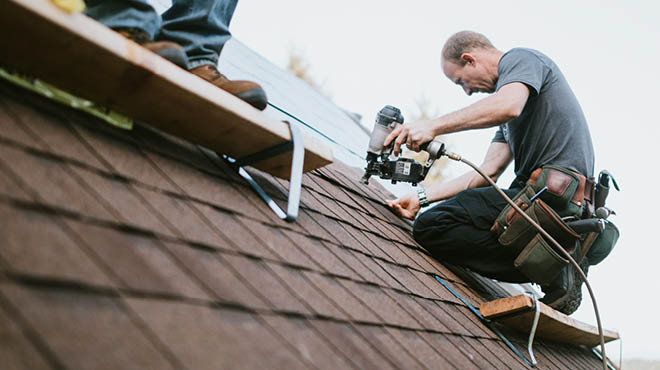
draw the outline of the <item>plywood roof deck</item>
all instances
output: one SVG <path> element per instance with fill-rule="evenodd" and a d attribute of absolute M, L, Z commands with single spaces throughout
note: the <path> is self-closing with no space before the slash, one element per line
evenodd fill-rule
<path fill-rule="evenodd" d="M 540 302 L 540 317 L 536 333 L 536 337 L 552 340 L 557 342 L 589 346 L 593 347 L 600 343 L 597 327 L 581 322 L 563 314 Z M 485 318 L 497 321 L 522 332 L 529 333 L 531 328 L 534 316 L 534 303 L 531 297 L 524 295 L 513 296 L 481 304 L 480 311 Z M 604 330 L 604 340 L 608 342 L 619 339 L 619 333 L 609 330 Z"/>
<path fill-rule="evenodd" d="M 291 139 L 287 124 L 270 118 L 242 101 L 126 39 L 99 23 L 82 14 L 64 12 L 47 0 L 7 0 L 0 3 L 0 33 L 14 37 L 0 37 L 0 64 L 44 80 L 70 92 L 149 124 L 161 130 L 235 158 L 240 158 L 274 146 Z M 308 136 L 305 140 L 305 172 L 324 166 L 332 162 L 332 152 L 328 147 Z M 286 153 L 255 164 L 257 168 L 281 178 L 289 178 L 291 154 Z"/>

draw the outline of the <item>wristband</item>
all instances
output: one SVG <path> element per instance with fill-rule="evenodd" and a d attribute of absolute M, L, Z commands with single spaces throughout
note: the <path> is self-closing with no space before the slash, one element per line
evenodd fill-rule
<path fill-rule="evenodd" d="M 430 203 L 427 198 L 426 193 L 424 188 L 420 186 L 417 192 L 417 194 L 419 202 L 421 208 L 428 206 Z"/>

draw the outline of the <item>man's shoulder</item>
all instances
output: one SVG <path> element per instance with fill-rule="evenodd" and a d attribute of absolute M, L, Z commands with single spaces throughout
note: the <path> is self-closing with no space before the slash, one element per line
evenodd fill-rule
<path fill-rule="evenodd" d="M 521 47 L 517 47 L 511 49 L 503 54 L 501 60 L 504 61 L 508 59 L 529 58 L 537 59 L 545 63 L 547 63 L 551 59 L 541 52 L 535 49 Z"/>

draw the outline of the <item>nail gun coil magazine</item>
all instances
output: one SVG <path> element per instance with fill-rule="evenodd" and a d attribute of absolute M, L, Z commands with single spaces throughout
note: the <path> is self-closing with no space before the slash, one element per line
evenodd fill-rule
<path fill-rule="evenodd" d="M 410 162 L 398 161 L 397 163 L 396 161 L 395 173 L 400 174 L 404 176 L 409 176 L 411 171 L 412 164 Z"/>
<path fill-rule="evenodd" d="M 444 144 L 433 141 L 421 147 L 430 154 L 429 159 L 424 165 L 419 163 L 413 159 L 400 157 L 394 160 L 389 160 L 394 144 L 392 141 L 386 148 L 384 142 L 391 132 L 404 122 L 404 118 L 398 108 L 387 105 L 377 114 L 375 124 L 370 138 L 369 147 L 367 153 L 365 173 L 361 180 L 364 184 L 368 184 L 369 178 L 374 175 L 382 179 L 390 180 L 394 185 L 398 182 L 407 182 L 415 186 L 425 178 L 434 160 L 444 155 Z"/>

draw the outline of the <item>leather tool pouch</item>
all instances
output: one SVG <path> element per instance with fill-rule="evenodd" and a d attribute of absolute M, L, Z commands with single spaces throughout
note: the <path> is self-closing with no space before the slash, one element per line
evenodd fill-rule
<path fill-rule="evenodd" d="M 586 178 L 579 174 L 561 167 L 552 165 L 547 165 L 533 172 L 527 184 L 531 186 L 535 194 L 547 186 L 547 190 L 541 193 L 539 197 L 562 217 L 573 216 L 580 217 L 582 213 L 583 202 L 585 196 Z"/>
<path fill-rule="evenodd" d="M 568 262 L 562 256 L 559 251 L 555 250 L 528 221 L 518 214 L 512 207 L 508 206 L 501 212 L 491 230 L 497 234 L 499 243 L 505 247 L 509 248 L 514 255 L 519 255 L 513 264 L 532 281 L 541 284 L 551 281 Z M 566 250 L 572 253 L 580 236 L 569 228 L 553 210 L 545 202 L 538 198 L 532 202 L 528 200 L 535 194 L 532 185 L 528 185 L 512 200 L 531 218 L 536 222 Z"/>
<path fill-rule="evenodd" d="M 533 282 L 540 284 L 546 284 L 551 282 L 568 263 L 568 260 L 565 259 L 550 246 L 540 234 L 536 234 L 514 261 L 514 266 Z"/>

